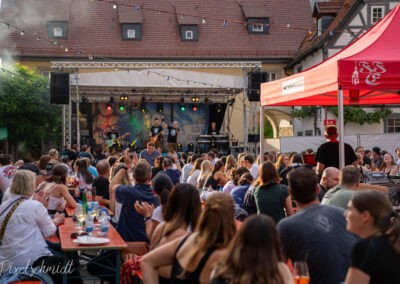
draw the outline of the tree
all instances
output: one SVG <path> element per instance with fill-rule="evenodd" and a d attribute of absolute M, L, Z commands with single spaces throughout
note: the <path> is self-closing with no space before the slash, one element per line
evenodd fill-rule
<path fill-rule="evenodd" d="M 14 75 L 10 76 L 10 72 L 1 72 L 0 77 L 0 126 L 7 127 L 8 131 L 8 139 L 10 146 L 10 153 L 17 157 L 25 157 L 29 153 L 36 158 L 41 155 L 43 141 L 54 141 L 59 142 L 61 138 L 62 115 L 60 106 L 50 105 L 49 100 L 49 80 L 24 66 L 17 63 Z"/>

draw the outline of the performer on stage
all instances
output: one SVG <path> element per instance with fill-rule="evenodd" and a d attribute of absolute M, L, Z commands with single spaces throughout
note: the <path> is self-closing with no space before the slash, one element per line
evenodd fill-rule
<path fill-rule="evenodd" d="M 219 130 L 217 128 L 216 122 L 212 122 L 211 125 L 211 127 L 209 131 L 209 135 L 219 135 Z"/>
<path fill-rule="evenodd" d="M 213 136 L 218 135 L 219 135 L 219 130 L 217 128 L 216 122 L 212 122 L 211 124 L 211 128 L 209 130 L 209 135 L 212 135 L 211 140 L 211 142 L 210 147 L 213 148 L 217 147 L 216 142 L 216 137 Z"/>
<path fill-rule="evenodd" d="M 162 123 L 163 123 L 163 127 L 168 129 L 168 136 L 167 140 L 168 144 L 168 151 L 174 153 L 172 152 L 177 152 L 177 136 L 179 132 L 180 131 L 179 126 L 177 121 L 173 121 L 172 126 L 167 125 L 164 120 L 164 117 L 161 117 Z"/>
<path fill-rule="evenodd" d="M 163 128 L 160 124 L 160 121 L 158 117 L 157 116 L 154 120 L 154 125 L 151 127 L 150 132 L 150 141 L 153 142 L 158 150 L 162 151 L 163 145 L 163 137 L 164 133 Z"/>
<path fill-rule="evenodd" d="M 119 147 L 119 140 L 117 139 L 119 136 L 119 132 L 115 129 L 117 129 L 115 125 L 106 128 L 103 133 L 105 136 L 107 140 L 106 143 L 109 149 L 109 153 L 112 153 L 113 151 L 117 152 Z"/>

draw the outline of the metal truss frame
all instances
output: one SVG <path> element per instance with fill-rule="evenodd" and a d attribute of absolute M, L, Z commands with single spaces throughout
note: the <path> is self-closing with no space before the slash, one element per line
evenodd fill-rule
<path fill-rule="evenodd" d="M 51 61 L 52 69 L 125 69 L 140 69 L 159 68 L 163 69 L 174 68 L 241 68 L 261 68 L 263 62 L 259 61 L 186 61 L 135 61 L 66 61 Z"/>

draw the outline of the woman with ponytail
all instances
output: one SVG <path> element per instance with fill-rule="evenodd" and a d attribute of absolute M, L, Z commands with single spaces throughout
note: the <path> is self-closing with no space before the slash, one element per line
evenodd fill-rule
<path fill-rule="evenodd" d="M 391 203 L 387 197 L 381 192 L 370 190 L 363 190 L 355 193 L 349 202 L 345 215 L 347 223 L 347 230 L 362 237 L 354 246 L 351 255 L 350 267 L 348 271 L 345 284 L 373 284 L 378 283 L 380 284 L 399 283 L 400 275 L 400 218 L 398 213 L 394 211 Z"/>
<path fill-rule="evenodd" d="M 142 260 L 141 264 L 143 279 L 143 283 L 159 283 L 159 273 L 160 269 L 167 269 L 167 275 L 170 276 L 170 283 L 188 283 L 192 284 L 201 283 L 210 283 L 210 278 L 211 272 L 226 252 L 226 249 L 234 235 L 236 230 L 234 219 L 234 203 L 231 197 L 223 193 L 217 192 L 208 198 L 194 233 L 174 240 L 148 253 Z"/>

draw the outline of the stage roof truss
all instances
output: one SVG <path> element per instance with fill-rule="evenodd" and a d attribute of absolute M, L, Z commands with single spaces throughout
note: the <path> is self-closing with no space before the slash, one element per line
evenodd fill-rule
<path fill-rule="evenodd" d="M 172 68 L 242 68 L 261 68 L 261 61 L 170 61 L 142 61 L 144 62 L 136 61 L 131 62 L 117 61 L 52 61 L 51 64 L 52 64 L 51 68 L 59 70 L 59 71 L 67 69 L 124 69 L 128 70 L 154 68 L 163 68 L 167 69 Z"/>

